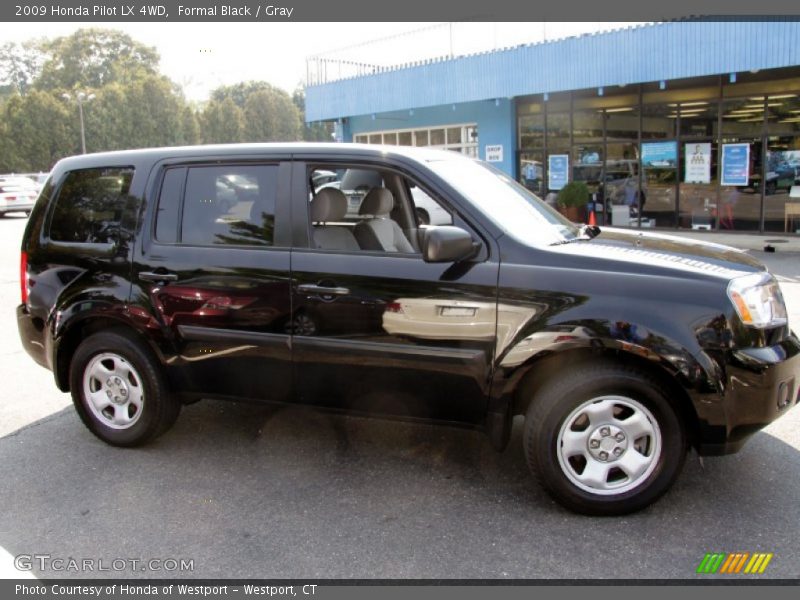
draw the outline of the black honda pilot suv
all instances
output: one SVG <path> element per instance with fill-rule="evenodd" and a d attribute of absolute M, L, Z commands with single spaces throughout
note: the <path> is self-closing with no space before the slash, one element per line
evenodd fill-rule
<path fill-rule="evenodd" d="M 528 464 L 546 489 L 564 506 L 588 514 L 623 514 L 645 507 L 665 492 L 677 477 L 689 446 L 706 455 L 735 452 L 753 434 L 798 403 L 800 343 L 788 326 L 786 309 L 776 280 L 753 258 L 732 248 L 661 235 L 577 225 L 564 219 L 523 187 L 489 165 L 452 152 L 343 144 L 265 144 L 149 149 L 65 158 L 56 165 L 30 217 L 21 252 L 21 302 L 16 315 L 24 348 L 37 362 L 53 371 L 58 389 L 71 392 L 79 417 L 96 436 L 115 446 L 134 446 L 150 441 L 173 425 L 182 404 L 203 398 L 295 403 L 399 419 L 423 419 L 484 430 L 497 450 L 507 446 L 514 415 L 524 415 L 523 447 Z M 373 172 L 354 216 L 340 184 L 342 175 L 352 169 Z M 445 224 L 423 225 L 413 201 L 418 189 L 439 205 Z"/>

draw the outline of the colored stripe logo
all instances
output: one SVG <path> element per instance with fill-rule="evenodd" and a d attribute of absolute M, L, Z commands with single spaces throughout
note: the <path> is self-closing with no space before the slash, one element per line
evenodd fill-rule
<path fill-rule="evenodd" d="M 697 568 L 696 573 L 701 574 L 763 574 L 774 555 L 771 553 L 756 553 L 740 552 L 738 553 L 706 553 L 704 557 Z"/>

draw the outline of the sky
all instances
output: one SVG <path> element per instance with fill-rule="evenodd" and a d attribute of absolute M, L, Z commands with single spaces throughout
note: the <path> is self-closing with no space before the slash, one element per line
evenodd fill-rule
<path fill-rule="evenodd" d="M 290 93 L 306 81 L 306 57 L 320 55 L 330 58 L 385 65 L 398 64 L 432 57 L 463 54 L 634 25 L 634 23 L 413 23 L 178 23 L 18 23 L 0 32 L 0 44 L 10 41 L 18 42 L 39 37 L 56 37 L 70 34 L 81 27 L 99 27 L 122 30 L 138 41 L 157 49 L 161 57 L 161 71 L 182 87 L 188 100 L 203 102 L 215 87 L 248 80 L 264 80 Z"/>

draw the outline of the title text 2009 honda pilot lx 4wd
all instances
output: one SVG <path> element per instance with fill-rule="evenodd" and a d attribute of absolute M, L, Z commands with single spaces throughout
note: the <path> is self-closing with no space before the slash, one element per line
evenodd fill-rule
<path fill-rule="evenodd" d="M 656 235 L 577 226 L 558 215 L 507 176 L 489 166 L 452 152 L 339 144 L 169 147 L 66 158 L 56 165 L 33 211 L 22 245 L 19 326 L 23 344 L 34 359 L 54 372 L 58 388 L 72 393 L 78 414 L 94 434 L 113 445 L 130 446 L 149 441 L 172 426 L 183 402 L 203 398 L 293 402 L 399 418 L 420 418 L 484 429 L 497 449 L 507 445 L 513 416 L 525 415 L 524 449 L 529 465 L 553 497 L 574 510 L 595 514 L 618 514 L 640 509 L 664 493 L 676 477 L 691 444 L 703 455 L 735 452 L 749 436 L 798 403 L 800 343 L 788 327 L 785 307 L 776 281 L 757 261 L 734 249 Z M 316 185 L 320 172 L 341 173 L 351 169 L 373 171 L 375 183 L 359 204 L 359 220 L 344 220 L 349 205 L 341 189 Z M 449 224 L 423 227 L 412 202 L 415 185 L 449 214 Z"/>

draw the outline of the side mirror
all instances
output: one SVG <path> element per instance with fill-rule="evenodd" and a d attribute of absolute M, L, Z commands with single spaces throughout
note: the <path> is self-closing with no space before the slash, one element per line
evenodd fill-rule
<path fill-rule="evenodd" d="M 455 226 L 432 226 L 422 229 L 421 249 L 425 262 L 437 263 L 442 262 L 458 262 L 473 256 L 481 246 L 473 241 L 472 236 L 465 230 Z"/>

